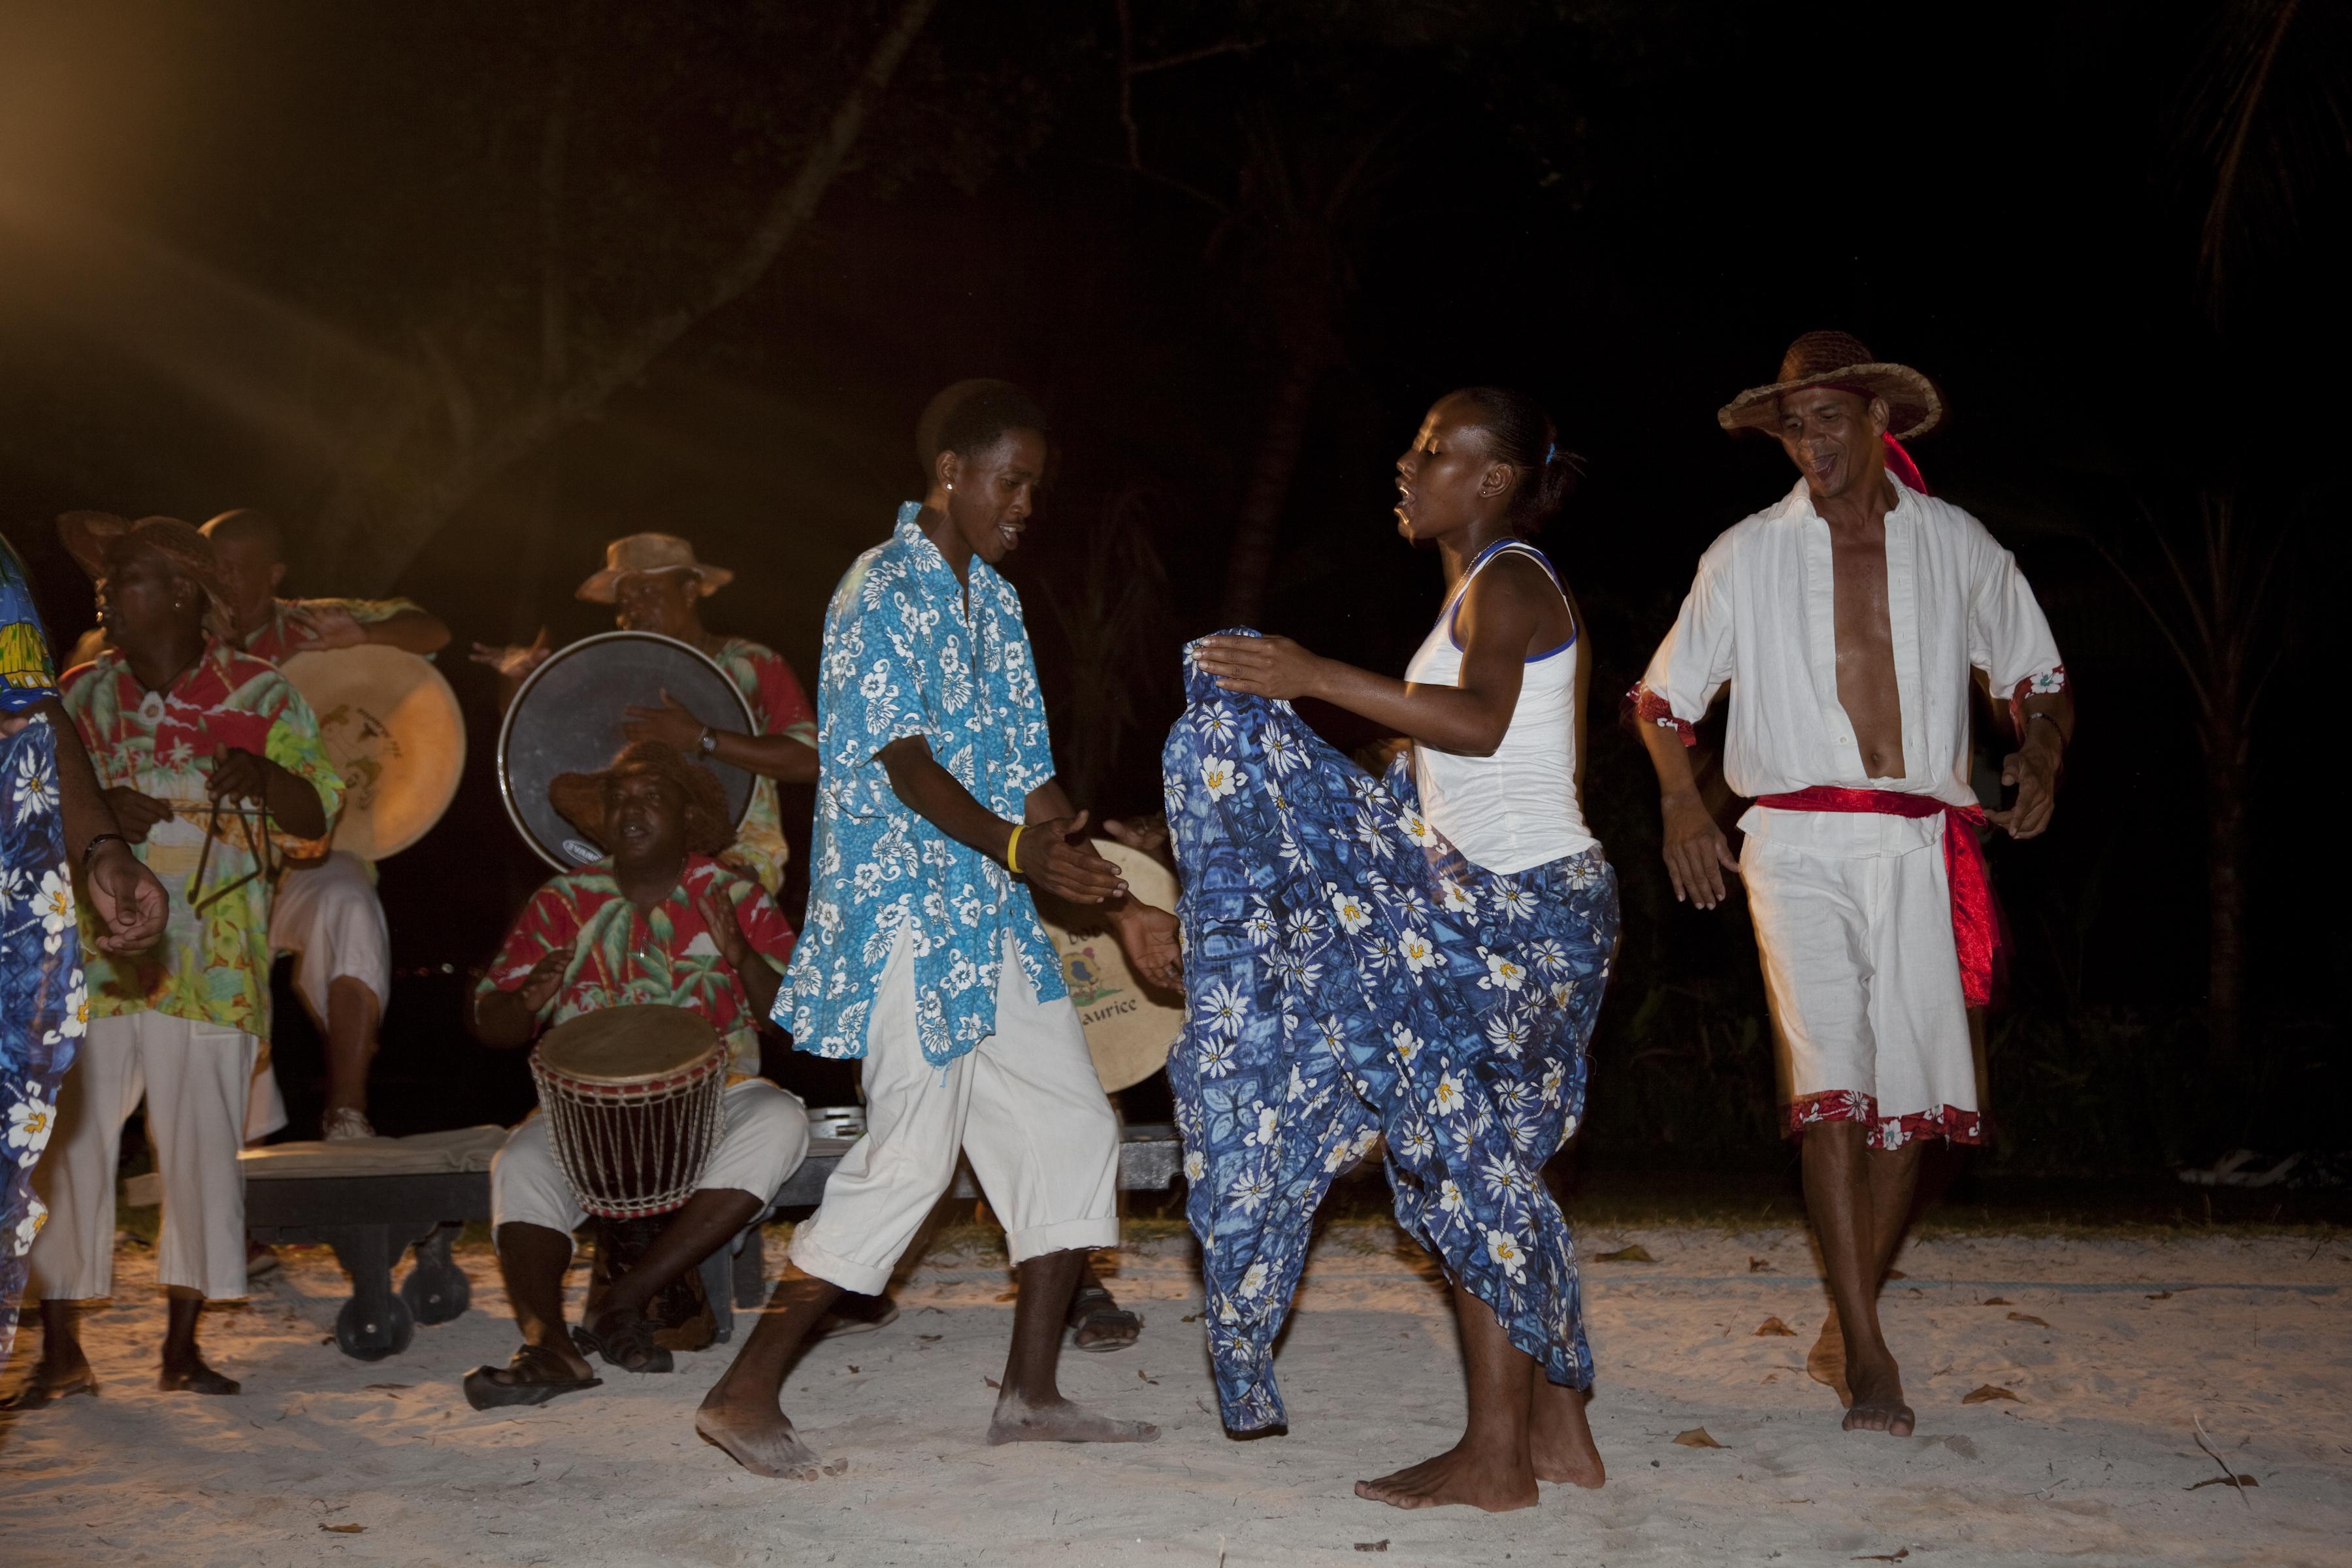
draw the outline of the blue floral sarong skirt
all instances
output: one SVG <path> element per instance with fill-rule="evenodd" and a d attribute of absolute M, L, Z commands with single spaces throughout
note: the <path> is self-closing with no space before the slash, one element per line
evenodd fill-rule
<path fill-rule="evenodd" d="M 1187 709 L 1164 744 L 1162 782 L 1180 874 L 1189 1019 L 1168 1064 L 1190 1184 L 1188 1215 L 1202 1248 L 1210 1348 L 1225 1426 L 1239 1433 L 1286 1424 L 1271 1362 L 1305 1259 L 1313 1215 L 1331 1181 L 1383 1142 L 1398 1220 L 1559 1384 L 1587 1388 L 1593 1380 L 1570 1228 L 1539 1173 L 1581 1121 L 1588 1050 L 1618 937 L 1616 877 L 1598 847 L 1510 876 L 1490 874 L 1467 861 L 1423 820 L 1406 755 L 1376 780 L 1318 738 L 1286 703 L 1222 692 L 1186 652 Z"/>

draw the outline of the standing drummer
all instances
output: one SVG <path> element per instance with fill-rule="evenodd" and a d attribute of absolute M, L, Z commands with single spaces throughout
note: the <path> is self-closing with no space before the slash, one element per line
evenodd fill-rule
<path fill-rule="evenodd" d="M 524 1342 L 506 1368 L 478 1367 L 464 1383 L 475 1408 L 539 1404 L 599 1384 L 580 1347 L 593 1348 L 610 1363 L 635 1373 L 670 1371 L 670 1352 L 655 1344 L 645 1308 L 766 1209 L 807 1152 L 807 1118 L 798 1099 L 759 1077 L 758 1026 L 774 1002 L 795 933 L 763 887 L 718 858 L 732 839 L 724 793 L 715 775 L 667 743 L 632 742 L 600 773 L 560 775 L 548 791 L 555 808 L 607 852 L 604 858 L 550 879 L 526 905 L 474 995 L 470 1021 L 477 1037 L 495 1048 L 528 1046 L 544 1027 L 601 1009 L 651 1004 L 684 1008 L 701 1016 L 724 1040 L 735 1073 L 723 1099 L 724 1131 L 692 1197 L 667 1219 L 644 1255 L 616 1276 L 575 1343 L 565 1332 L 562 1288 L 575 1230 L 587 1217 L 557 1163 L 543 1115 L 533 1115 L 513 1130 L 492 1167 L 493 1239 Z"/>
<path fill-rule="evenodd" d="M 772 896 L 781 893 L 789 851 L 781 823 L 778 783 L 810 783 L 817 779 L 816 716 L 791 665 L 772 649 L 745 637 L 711 633 L 702 624 L 699 603 L 732 580 L 732 570 L 699 563 L 690 542 L 667 533 L 644 532 L 612 541 L 606 547 L 606 565 L 580 584 L 575 595 L 584 602 L 614 605 L 618 628 L 672 637 L 703 652 L 720 667 L 745 699 L 755 728 L 747 733 L 708 725 L 667 693 L 660 708 L 630 707 L 624 732 L 631 742 L 662 742 L 686 753 L 730 764 L 755 775 L 751 799 L 726 858 L 753 876 Z M 475 647 L 472 658 L 499 670 L 509 703 L 522 679 L 551 655 L 544 635 L 527 647 Z"/>
<path fill-rule="evenodd" d="M 1018 594 L 995 570 L 1024 530 L 1048 456 L 1044 416 L 1024 394 L 1002 382 L 968 382 L 937 397 L 918 427 L 926 500 L 903 506 L 890 538 L 860 557 L 835 590 L 825 622 L 820 783 L 808 929 L 775 1016 L 804 1051 L 861 1061 L 868 1128 L 829 1178 L 818 1215 L 795 1230 L 789 1269 L 739 1356 L 698 1412 L 697 1429 L 758 1475 L 813 1479 L 823 1467 L 779 1409 L 780 1384 L 794 1353 L 842 1291 L 878 1292 L 967 1153 L 1006 1233 L 1020 1287 L 1012 1342 L 988 1441 L 1136 1442 L 1157 1437 L 1155 1427 L 1099 1414 L 1064 1400 L 1055 1379 L 1061 1334 L 1090 1248 L 1115 1245 L 1118 1131 L 1024 878 L 1069 902 L 1101 907 L 1140 972 L 1164 983 L 1177 959 L 1173 917 L 1133 902 L 1057 783 Z"/>
<path fill-rule="evenodd" d="M 324 1032 L 328 1081 L 320 1135 L 330 1142 L 374 1135 L 367 1111 L 369 1071 L 376 1053 L 391 975 L 388 929 L 370 864 L 345 849 L 289 863 L 273 905 L 269 936 L 273 949 L 296 954 L 295 986 Z M 406 599 L 285 598 L 278 594 L 288 570 L 282 531 L 270 517 L 251 508 L 221 513 L 205 523 L 237 641 L 247 653 L 280 666 L 294 654 L 376 645 L 429 657 L 447 644 L 451 633 L 441 620 Z M 257 1078 L 256 1108 L 248 1116 L 247 1134 L 257 1137 L 285 1124 L 285 1114 L 274 1079 L 266 1067 Z"/>

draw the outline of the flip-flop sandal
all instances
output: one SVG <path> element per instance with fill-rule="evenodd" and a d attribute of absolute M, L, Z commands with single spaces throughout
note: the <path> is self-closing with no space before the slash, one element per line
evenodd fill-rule
<path fill-rule="evenodd" d="M 566 1394 L 602 1386 L 602 1379 L 592 1375 L 584 1379 L 575 1377 L 560 1356 L 542 1346 L 527 1345 L 516 1351 L 508 1368 L 478 1367 L 465 1376 L 462 1386 L 468 1404 L 477 1410 L 521 1405 L 541 1405 Z"/>
<path fill-rule="evenodd" d="M 1140 1315 L 1118 1307 L 1110 1292 L 1097 1286 L 1079 1290 L 1074 1298 L 1066 1323 L 1065 1343 L 1091 1353 L 1111 1353 L 1133 1345 L 1145 1322 Z M 1130 1327 L 1135 1332 L 1124 1340 L 1082 1342 L 1078 1336 L 1087 1329 L 1100 1327 Z"/>
<path fill-rule="evenodd" d="M 844 1298 L 856 1302 L 846 1312 L 838 1306 L 822 1317 L 813 1339 L 821 1340 L 875 1331 L 894 1322 L 899 1315 L 898 1306 L 886 1297 L 866 1298 Z M 868 1300 L 877 1304 L 867 1307 Z"/>
<path fill-rule="evenodd" d="M 584 1324 L 572 1329 L 573 1342 L 583 1355 L 600 1355 L 609 1364 L 637 1373 L 669 1373 L 676 1368 L 673 1353 L 655 1342 L 655 1325 L 639 1317 L 609 1331 L 593 1331 Z"/>
<path fill-rule="evenodd" d="M 76 1395 L 99 1396 L 100 1386 L 93 1373 L 86 1371 L 64 1384 L 52 1384 L 42 1381 L 37 1373 L 26 1381 L 15 1394 L 0 1399 L 0 1413 L 14 1413 L 35 1410 Z"/>
<path fill-rule="evenodd" d="M 157 1387 L 163 1392 L 188 1392 L 210 1395 L 236 1395 L 241 1392 L 241 1384 L 201 1363 L 194 1372 L 184 1373 L 159 1373 Z"/>

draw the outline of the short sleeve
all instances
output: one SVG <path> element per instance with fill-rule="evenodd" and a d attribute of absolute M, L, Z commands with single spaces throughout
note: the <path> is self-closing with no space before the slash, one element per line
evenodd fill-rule
<path fill-rule="evenodd" d="M 788 964 L 797 936 L 793 925 L 763 887 L 749 878 L 738 878 L 733 900 L 735 916 L 747 942 L 781 973 Z"/>
<path fill-rule="evenodd" d="M 549 883 L 536 892 L 510 928 L 499 952 L 477 985 L 477 997 L 520 988 L 535 964 L 550 952 L 567 944 L 578 934 L 578 920 L 556 886 Z"/>
<path fill-rule="evenodd" d="M 1632 696 L 1640 721 L 1675 730 L 1686 746 L 1696 741 L 1694 729 L 1733 673 L 1735 644 L 1727 580 L 1731 547 L 1727 540 L 1719 540 L 1704 555 L 1674 626 L 1654 654 Z"/>
<path fill-rule="evenodd" d="M 1992 691 L 2014 704 L 2032 696 L 2055 694 L 2068 689 L 2064 666 L 2042 609 L 2013 555 L 1979 525 L 1980 566 L 1971 598 L 1969 632 L 1970 663 L 1985 672 Z"/>
<path fill-rule="evenodd" d="M 33 601 L 27 574 L 11 546 L 0 539 L 0 712 L 16 712 L 58 696 L 58 683 L 44 628 Z"/>
<path fill-rule="evenodd" d="M 278 689 L 265 742 L 266 758 L 309 784 L 318 795 L 329 830 L 321 838 L 306 839 L 281 833 L 278 835 L 282 852 L 299 858 L 324 855 L 331 847 L 332 831 L 345 792 L 344 783 L 325 754 L 315 716 L 298 690 L 272 672 Z"/>
<path fill-rule="evenodd" d="M 756 677 L 762 709 L 767 717 L 767 731 L 814 746 L 817 739 L 817 716 L 791 665 L 779 656 L 770 655 L 756 661 Z"/>

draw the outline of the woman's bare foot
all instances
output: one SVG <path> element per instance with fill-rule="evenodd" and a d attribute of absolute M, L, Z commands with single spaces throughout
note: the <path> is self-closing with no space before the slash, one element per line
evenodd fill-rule
<path fill-rule="evenodd" d="M 1605 1485 L 1606 1470 L 1590 1429 L 1587 1413 L 1590 1392 L 1550 1384 L 1538 1368 L 1531 1394 L 1528 1419 L 1528 1444 L 1532 1472 L 1538 1480 L 1597 1489 Z"/>
<path fill-rule="evenodd" d="M 1835 1391 L 1842 1405 L 1851 1406 L 1853 1402 L 1852 1392 L 1847 1383 L 1845 1367 L 1846 1351 L 1842 1328 L 1835 1308 L 1832 1305 L 1816 1342 L 1808 1354 L 1806 1368 L 1809 1378 Z"/>
<path fill-rule="evenodd" d="M 1148 1423 L 1114 1419 L 1062 1398 L 1034 1405 L 1009 1393 L 1001 1395 L 994 1410 L 986 1441 L 992 1446 L 1015 1442 L 1122 1443 L 1154 1441 L 1160 1435 L 1159 1428 Z"/>
<path fill-rule="evenodd" d="M 1905 1401 L 1897 1366 L 1890 1360 L 1882 1367 L 1864 1369 L 1850 1365 L 1846 1371 L 1854 1398 L 1843 1421 L 1843 1430 L 1885 1432 L 1896 1436 L 1908 1436 L 1915 1431 L 1916 1414 Z"/>
<path fill-rule="evenodd" d="M 845 1458 L 828 1463 L 799 1440 L 792 1424 L 778 1408 L 746 1408 L 717 1401 L 715 1393 L 697 1412 L 694 1425 L 698 1435 L 727 1453 L 747 1470 L 765 1478 L 814 1480 L 824 1475 L 839 1475 L 847 1469 Z"/>
<path fill-rule="evenodd" d="M 1378 1479 L 1356 1483 L 1358 1497 L 1409 1510 L 1461 1503 L 1490 1511 L 1507 1511 L 1536 1505 L 1539 1499 L 1534 1472 L 1524 1455 L 1487 1454 L 1460 1444 L 1444 1454 Z"/>

